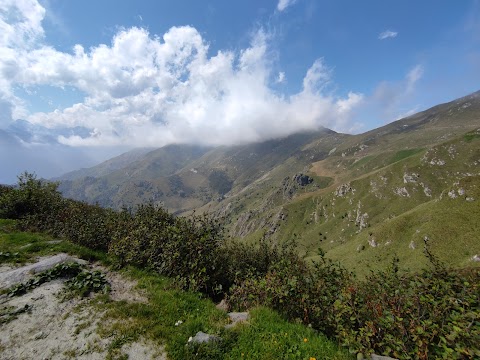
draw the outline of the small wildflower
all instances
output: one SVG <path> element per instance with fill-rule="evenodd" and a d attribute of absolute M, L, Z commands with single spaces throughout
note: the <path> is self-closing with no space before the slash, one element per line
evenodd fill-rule
<path fill-rule="evenodd" d="M 184 322 L 181 320 L 177 320 L 179 321 L 175 322 L 175 326 L 178 326 L 182 324 Z"/>
<path fill-rule="evenodd" d="M 309 339 L 305 338 L 303 339 L 304 343 L 308 342 L 308 340 Z"/>
<path fill-rule="evenodd" d="M 316 358 L 312 357 L 311 356 L 309 360 L 316 360 Z"/>

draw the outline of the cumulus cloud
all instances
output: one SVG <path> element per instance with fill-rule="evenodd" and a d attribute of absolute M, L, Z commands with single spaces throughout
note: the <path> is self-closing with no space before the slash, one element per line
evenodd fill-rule
<path fill-rule="evenodd" d="M 277 5 L 277 10 L 281 12 L 283 11 L 290 6 L 296 3 L 297 0 L 279 0 L 279 1 Z"/>
<path fill-rule="evenodd" d="M 190 26 L 173 27 L 160 37 L 149 33 L 146 29 L 135 27 L 119 30 L 110 43 L 86 49 L 80 44 L 75 45 L 71 52 L 62 52 L 45 43 L 41 22 L 46 12 L 36 1 L 0 0 L 7 11 L 0 13 L 0 27 L 9 31 L 0 34 L 0 95 L 11 108 L 12 115 L 23 113 L 22 102 L 14 93 L 15 86 L 33 90 L 37 86 L 74 87 L 84 94 L 84 100 L 68 107 L 50 112 L 36 112 L 24 115 L 29 122 L 52 129 L 81 127 L 89 130 L 88 136 L 58 135 L 58 142 L 71 146 L 161 146 L 172 143 L 198 143 L 212 145 L 243 143 L 284 136 L 299 131 L 318 129 L 323 126 L 339 130 L 349 129 L 352 110 L 363 100 L 362 94 L 350 93 L 345 99 L 326 92 L 325 87 L 331 82 L 332 74 L 323 59 L 316 60 L 306 72 L 301 90 L 295 94 L 281 94 L 273 90 L 274 84 L 285 80 L 286 73 L 272 73 L 272 61 L 269 50 L 269 37 L 262 29 L 254 35 L 248 47 L 238 51 L 224 50 L 210 55 L 208 44 L 196 29 Z M 279 1 L 279 8 L 285 9 L 293 1 Z"/>
<path fill-rule="evenodd" d="M 383 40 L 390 38 L 395 38 L 398 34 L 398 32 L 389 30 L 386 30 L 378 35 L 378 39 Z"/>

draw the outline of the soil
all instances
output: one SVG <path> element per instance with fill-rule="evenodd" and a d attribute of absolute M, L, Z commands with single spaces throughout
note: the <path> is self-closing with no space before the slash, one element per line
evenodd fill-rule
<path fill-rule="evenodd" d="M 0 359 L 92 359 L 105 359 L 107 355 L 107 349 L 114 339 L 108 338 L 102 338 L 96 333 L 99 322 L 105 320 L 103 314 L 93 304 L 95 298 L 73 298 L 65 300 L 63 295 L 64 280 L 56 280 L 46 283 L 23 295 L 10 298 L 3 296 L 0 300 Z M 135 289 L 136 283 L 124 277 L 120 274 L 96 265 L 88 265 L 91 269 L 103 271 L 111 286 L 110 298 L 115 301 L 147 302 L 146 298 L 139 291 Z M 153 343 L 140 340 L 126 345 L 121 349 L 121 353 L 129 359 L 167 359 L 164 350 Z M 0 269 L 0 277 L 13 269 L 3 265 Z M 18 268 L 14 271 L 22 271 Z"/>

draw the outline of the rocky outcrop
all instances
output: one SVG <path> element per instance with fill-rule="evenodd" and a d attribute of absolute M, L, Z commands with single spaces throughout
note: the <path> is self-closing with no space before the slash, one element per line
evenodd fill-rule
<path fill-rule="evenodd" d="M 340 185 L 335 191 L 334 194 L 337 197 L 345 197 L 349 192 L 353 192 L 355 190 L 351 187 L 350 183 Z"/>
<path fill-rule="evenodd" d="M 293 179 L 298 185 L 302 186 L 306 186 L 312 183 L 313 183 L 313 178 L 312 178 L 307 175 L 300 173 L 301 174 L 296 174 Z"/>

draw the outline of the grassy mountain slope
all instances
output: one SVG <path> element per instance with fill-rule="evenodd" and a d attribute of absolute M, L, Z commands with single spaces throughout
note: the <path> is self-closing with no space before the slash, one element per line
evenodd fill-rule
<path fill-rule="evenodd" d="M 173 212 L 180 213 L 200 208 L 206 205 L 210 208 L 222 200 L 227 193 L 236 193 L 242 191 L 277 167 L 284 167 L 287 161 L 295 160 L 294 168 L 299 169 L 308 168 L 309 162 L 325 158 L 331 148 L 342 141 L 347 135 L 338 134 L 328 129 L 317 132 L 293 135 L 282 139 L 272 140 L 261 143 L 239 146 L 210 149 L 195 146 L 179 145 L 162 148 L 151 152 L 122 168 L 103 175 L 101 171 L 94 175 L 61 183 L 60 189 L 67 197 L 90 202 L 97 202 L 101 205 L 117 208 L 124 206 L 133 206 L 140 203 L 153 201 L 166 207 Z M 322 143 L 313 149 L 304 148 L 313 142 Z"/>
<path fill-rule="evenodd" d="M 108 175 L 116 170 L 121 169 L 138 160 L 145 156 L 146 154 L 155 149 L 147 148 L 137 148 L 113 158 L 103 162 L 97 165 L 90 168 L 85 168 L 73 171 L 65 174 L 60 177 L 53 179 L 59 181 L 71 181 L 79 179 L 86 177 L 98 177 Z"/>
<path fill-rule="evenodd" d="M 61 190 L 68 196 L 113 207 L 151 201 L 164 205 L 171 211 L 185 214 L 192 210 L 213 212 L 224 217 L 230 235 L 248 241 L 255 241 L 264 236 L 280 241 L 295 239 L 304 255 L 314 258 L 320 246 L 330 257 L 361 273 L 388 264 L 395 253 L 400 257 L 405 268 L 418 268 L 425 262 L 422 253 L 425 238 L 439 258 L 453 264 L 465 266 L 479 264 L 471 259 L 480 252 L 478 237 L 480 163 L 480 91 L 468 96 L 427 110 L 363 134 L 353 135 L 340 134 L 326 129 L 318 132 L 292 135 L 286 138 L 247 145 L 198 150 L 178 145 L 174 152 L 166 153 L 164 149 L 156 150 L 120 169 L 103 176 L 85 178 L 62 184 Z"/>

